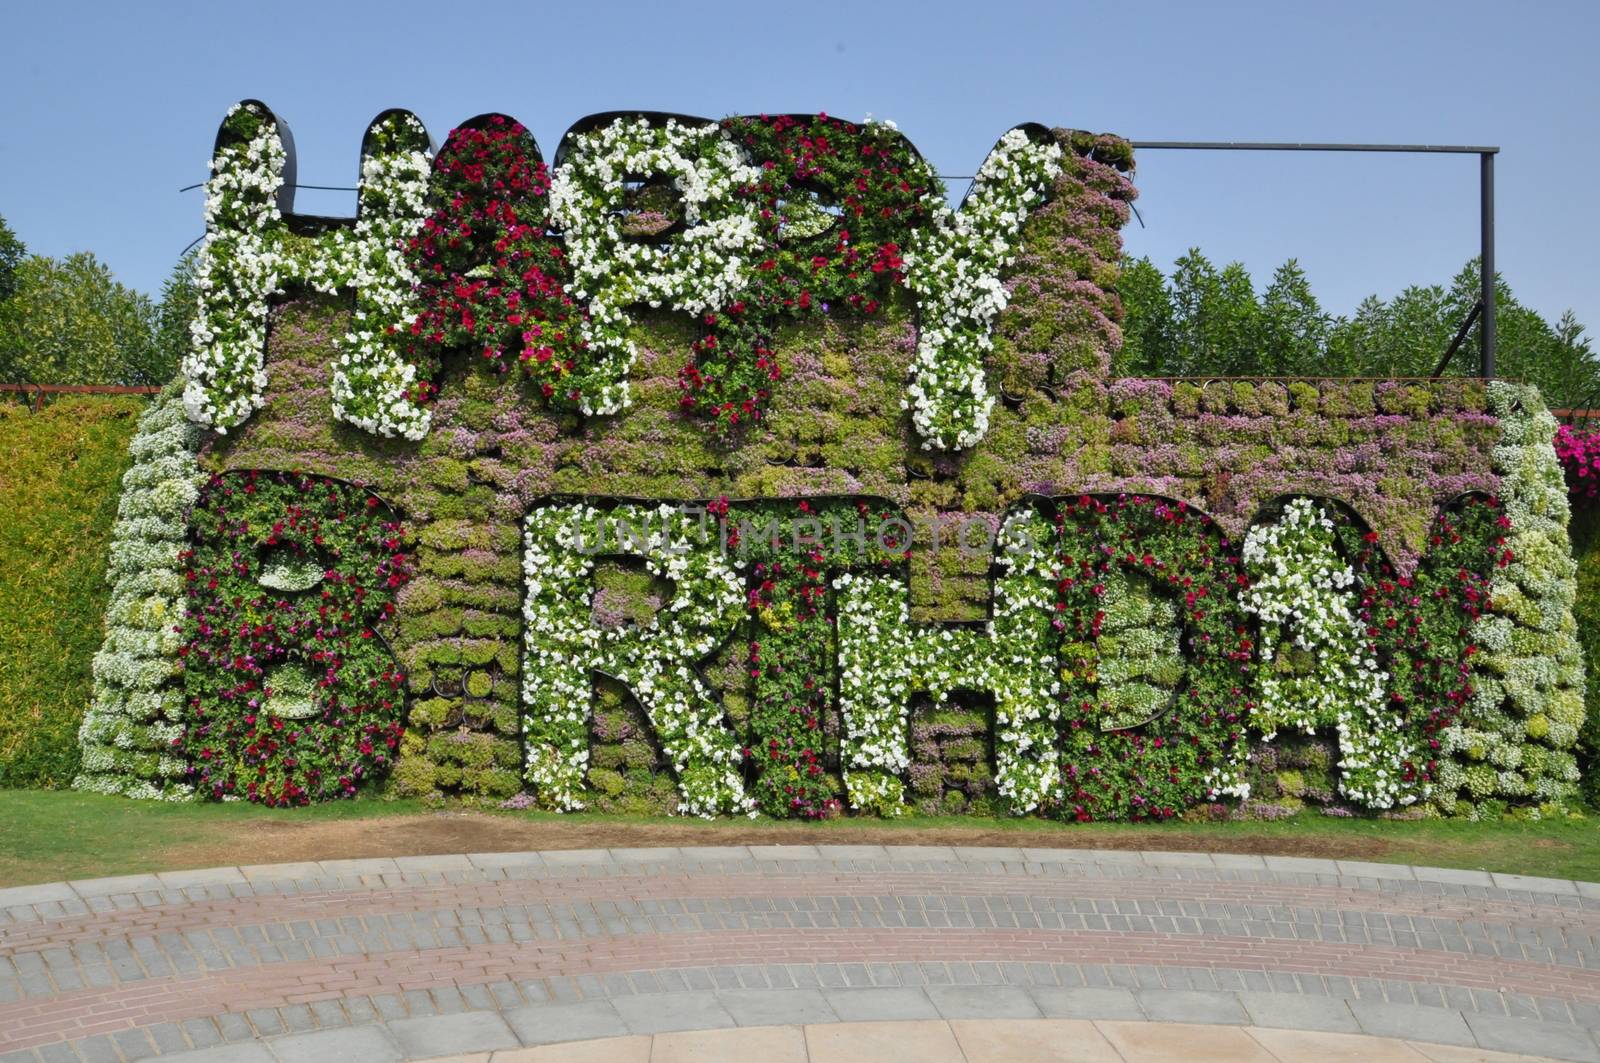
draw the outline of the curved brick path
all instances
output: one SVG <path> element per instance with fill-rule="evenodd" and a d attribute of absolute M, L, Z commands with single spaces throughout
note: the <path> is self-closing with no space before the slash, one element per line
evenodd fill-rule
<path fill-rule="evenodd" d="M 1349 862 L 1171 853 L 901 847 L 761 846 L 443 856 L 219 869 L 0 890 L 0 1062 L 134 1059 L 203 1050 L 202 1058 L 254 1061 L 401 1059 L 668 1031 L 872 1021 L 1030 1019 L 1153 1020 L 1368 1034 L 1569 1059 L 1600 1059 L 1600 886 L 1557 880 Z"/>

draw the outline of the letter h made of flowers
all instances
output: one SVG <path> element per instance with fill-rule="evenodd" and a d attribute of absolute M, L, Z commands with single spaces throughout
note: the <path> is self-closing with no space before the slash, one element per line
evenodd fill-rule
<path fill-rule="evenodd" d="M 334 416 L 371 432 L 420 440 L 428 432 L 429 418 L 408 332 L 392 324 L 415 319 L 414 291 L 420 283 L 401 248 L 423 227 L 433 150 L 421 120 L 405 110 L 388 110 L 374 119 L 363 140 L 358 215 L 352 224 L 305 224 L 292 214 L 295 172 L 292 135 L 266 105 L 246 100 L 230 110 L 219 129 L 206 188 L 206 235 L 198 253 L 195 276 L 200 299 L 182 372 L 186 382 L 183 402 L 190 419 L 223 433 L 241 424 L 266 402 L 265 344 L 270 301 L 294 281 L 331 295 L 350 288 L 356 294 L 351 327 L 338 338 L 331 384 Z"/>
<path fill-rule="evenodd" d="M 994 742 L 997 791 L 1015 814 L 1027 813 L 1058 798 L 1061 785 L 1058 734 L 1060 714 L 1057 641 L 1052 619 L 1055 588 L 1052 526 L 1030 506 L 1011 511 L 998 530 L 992 617 L 982 628 L 911 623 L 908 606 L 909 586 L 905 572 L 844 572 L 834 579 L 838 625 L 839 703 L 844 725 L 842 760 L 848 797 L 852 806 L 894 816 L 905 810 L 904 775 L 910 765 L 908 716 L 913 695 L 921 692 L 938 701 L 957 689 L 990 693 L 995 698 Z"/>

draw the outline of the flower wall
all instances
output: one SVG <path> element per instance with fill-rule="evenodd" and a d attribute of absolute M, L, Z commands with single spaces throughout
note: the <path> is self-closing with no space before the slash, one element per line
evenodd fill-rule
<path fill-rule="evenodd" d="M 83 762 L 76 788 L 139 797 L 186 797 L 194 792 L 187 761 L 173 750 L 182 735 L 183 704 L 177 681 L 181 671 L 179 624 L 183 616 L 184 576 L 179 556 L 186 543 L 189 513 L 205 477 L 195 458 L 203 433 L 185 417 L 178 387 L 163 390 L 143 416 L 129 448 L 134 464 L 123 477 L 117 520 L 113 527 L 108 574 L 113 592 L 106 611 L 104 643 L 93 661 L 93 697 L 78 735 Z"/>
<path fill-rule="evenodd" d="M 1532 387 L 1492 384 L 1490 400 L 1503 428 L 1491 460 L 1501 479 L 1500 497 L 1504 511 L 1488 593 L 1493 606 L 1475 620 L 1470 636 L 1481 651 L 1472 658 L 1471 693 L 1458 724 L 1445 731 L 1445 748 L 1453 754 L 1448 782 L 1459 780 L 1459 812 L 1476 815 L 1495 812 L 1509 804 L 1551 807 L 1567 806 L 1576 795 L 1579 773 L 1575 750 L 1584 721 L 1584 660 L 1574 613 L 1578 574 L 1567 530 L 1569 512 L 1563 468 L 1551 445 L 1558 427 Z"/>
<path fill-rule="evenodd" d="M 1114 380 L 1109 360 L 1120 344 L 1117 262 L 1133 196 L 1131 149 L 1119 138 L 1021 125 L 1000 140 L 959 211 L 909 141 L 890 125 L 808 115 L 699 120 L 649 115 L 602 116 L 574 127 L 548 164 L 526 129 L 502 114 L 469 121 L 437 152 L 403 111 L 379 117 L 364 149 L 362 220 L 314 225 L 280 211 L 273 115 L 252 104 L 230 116 L 212 193 L 211 275 L 184 396 L 189 415 L 209 427 L 196 460 L 218 482 L 305 482 L 380 498 L 394 580 L 356 626 L 393 648 L 393 664 L 366 669 L 358 727 L 317 700 L 325 760 L 315 783 L 273 759 L 267 800 L 341 796 L 376 778 L 389 793 L 547 807 L 804 817 L 965 809 L 1089 820 L 1284 813 L 1309 804 L 1340 812 L 1551 810 L 1571 803 L 1582 709 L 1560 475 L 1537 394 L 1474 380 Z M 189 781 L 237 793 L 263 765 L 251 742 L 270 713 L 226 726 L 228 769 L 194 766 L 211 742 L 180 742 Z M 198 677 L 192 664 L 176 675 L 189 713 L 161 718 L 193 737 L 254 692 Z M 191 513 L 187 543 L 217 550 L 209 501 Z"/>

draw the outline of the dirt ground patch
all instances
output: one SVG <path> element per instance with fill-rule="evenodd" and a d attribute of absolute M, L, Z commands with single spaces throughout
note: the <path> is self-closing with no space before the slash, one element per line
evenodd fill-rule
<path fill-rule="evenodd" d="M 75 792 L 0 790 L 0 886 L 195 868 L 350 858 L 566 849 L 749 844 L 928 844 L 1054 848 L 1203 851 L 1363 860 L 1511 872 L 1600 882 L 1600 831 L 1585 817 L 1475 822 L 1439 819 L 1381 820 L 1304 815 L 1283 821 L 1214 821 L 1149 824 L 1064 823 L 1059 821 L 912 817 L 897 821 L 848 817 L 826 822 L 673 819 L 425 807 L 417 802 L 332 803 L 307 809 L 276 810 L 247 805 L 146 802 Z"/>
<path fill-rule="evenodd" d="M 590 848 L 750 844 L 870 844 L 981 845 L 1106 849 L 1155 849 L 1328 857 L 1382 860 L 1395 846 L 1378 838 L 1198 834 L 1144 830 L 1120 832 L 1095 831 L 873 826 L 810 829 L 793 827 L 577 821 L 530 821 L 480 813 L 444 812 L 435 814 L 308 822 L 272 821 L 232 825 L 226 837 L 167 847 L 160 862 L 172 867 L 204 867 L 348 858 Z"/>

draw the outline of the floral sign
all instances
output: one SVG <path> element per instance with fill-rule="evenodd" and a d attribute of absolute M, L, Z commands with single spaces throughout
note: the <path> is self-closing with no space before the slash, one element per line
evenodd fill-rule
<path fill-rule="evenodd" d="M 967 810 L 1083 821 L 1294 814 L 1549 815 L 1574 800 L 1583 705 L 1561 461 L 1582 464 L 1531 388 L 1472 380 L 1114 380 L 1121 231 L 1134 200 L 1132 148 L 1117 137 L 1022 124 L 1000 136 L 960 202 L 893 123 L 801 114 L 701 119 L 636 111 L 578 122 L 549 157 L 512 116 L 482 114 L 435 143 L 409 111 L 385 111 L 363 137 L 357 217 L 312 219 L 294 213 L 292 137 L 268 107 L 248 100 L 225 116 L 208 185 L 198 316 L 183 374 L 142 423 L 115 528 L 106 639 L 83 732 L 83 787 L 138 796 L 299 803 L 371 792 L 565 810 L 816 818 Z"/>

